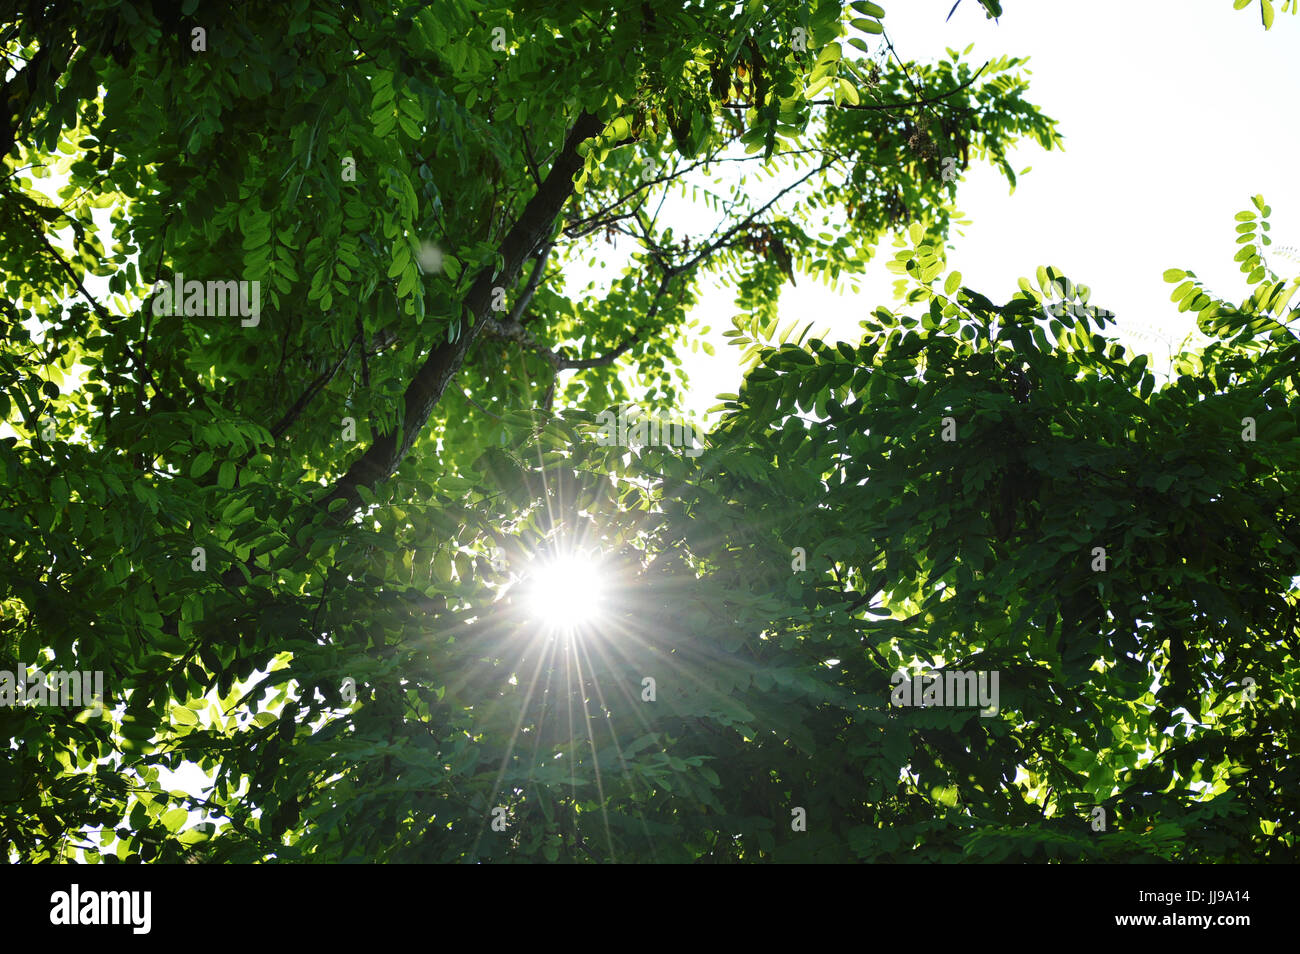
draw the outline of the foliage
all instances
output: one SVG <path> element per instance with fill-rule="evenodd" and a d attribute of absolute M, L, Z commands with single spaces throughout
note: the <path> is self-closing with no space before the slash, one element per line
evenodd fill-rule
<path fill-rule="evenodd" d="M 11 859 L 108 861 L 733 859 L 1287 855 L 1287 800 L 1294 691 L 1274 616 L 1293 606 L 1294 532 L 1279 503 L 1294 478 L 1294 347 L 1284 338 L 1282 287 L 1265 275 L 1256 300 L 1231 310 L 1192 280 L 1184 299 L 1220 337 L 1157 392 L 1144 369 L 1098 350 L 1083 318 L 1052 348 L 1028 320 L 1035 292 L 998 309 L 957 284 L 934 291 L 957 185 L 937 160 L 987 158 L 1015 185 L 1006 154 L 1023 137 L 1056 148 L 1056 124 L 1025 100 L 1023 60 L 913 65 L 862 37 L 885 34 L 876 4 L 583 3 L 255 4 L 91 0 L 74 6 L 27 2 L 0 22 L 9 69 L 3 92 L 1 423 L 0 664 L 104 671 L 110 697 L 105 718 L 57 708 L 0 707 L 0 739 L 14 740 L 0 772 L 0 841 Z M 754 367 L 704 457 L 603 447 L 592 439 L 596 413 L 629 400 L 669 413 L 684 382 L 676 355 L 699 280 L 728 275 L 746 312 L 732 331 Z M 799 273 L 832 282 L 858 271 L 893 227 L 908 221 L 913 245 L 896 259 L 926 313 L 919 321 L 879 311 L 861 346 L 765 349 L 781 288 Z M 542 639 L 511 582 L 536 556 L 575 540 L 599 546 L 622 580 L 617 644 Z M 1003 717 L 889 711 L 881 680 L 887 665 L 977 656 L 1007 665 Z M 259 281 L 257 320 L 157 310 L 156 281 Z M 560 281 L 575 263 L 605 254 L 604 239 L 631 249 L 608 286 L 570 295 Z M 1118 555 L 1103 589 L 1076 564 L 1080 513 Z M 664 197 L 697 197 L 719 223 L 700 235 L 657 215 Z M 1123 829 L 1096 838 L 1066 821 L 1071 798 L 1109 805 Z M 1254 409 L 1261 432 L 1248 452 L 1222 435 L 1224 422 Z M 172 789 L 161 769 L 211 772 L 210 791 Z M 934 420 L 948 406 L 962 419 L 957 444 L 934 443 Z M 1257 673 L 1258 706 L 1234 709 L 1226 688 Z M 1180 704 L 1214 726 L 1164 737 Z M 795 791 L 816 824 L 792 840 L 787 818 Z M 1251 635 L 1208 659 L 1208 638 L 1234 625 Z M 713 189 L 696 181 L 733 163 L 749 171 Z M 1142 623 L 1135 636 L 1106 629 L 1107 610 Z M 787 575 L 792 546 L 807 547 L 808 572 Z M 664 689 L 650 709 L 638 687 L 653 672 Z M 1149 671 L 1169 674 L 1149 699 L 1141 681 Z M 488 827 L 496 806 L 508 810 L 508 835 Z M 1007 399 L 1014 375 L 1027 382 L 1027 403 Z M 856 601 L 884 589 L 888 614 Z M 1179 468 L 1152 474 L 1153 450 Z"/>
<path fill-rule="evenodd" d="M 1274 23 L 1276 12 L 1275 0 L 1259 0 L 1261 21 L 1266 31 L 1270 30 Z M 1282 12 L 1289 12 L 1293 14 L 1300 12 L 1300 4 L 1295 0 L 1283 0 L 1281 7 Z M 1239 10 L 1249 6 L 1253 0 L 1233 0 L 1234 9 Z"/>
<path fill-rule="evenodd" d="M 716 689 L 752 712 L 727 745 L 686 722 L 664 730 L 717 757 L 721 788 L 752 822 L 723 856 L 805 860 L 1295 860 L 1296 609 L 1300 532 L 1292 506 L 1300 464 L 1297 312 L 1286 307 L 1298 284 L 1261 274 L 1249 299 L 1233 307 L 1171 269 L 1175 300 L 1197 311 L 1210 345 L 1179 357 L 1173 378 L 1158 390 L 1144 356 L 1133 359 L 1103 334 L 1109 318 L 1089 303 L 1090 291 L 1049 268 L 1002 307 L 967 289 L 930 246 L 920 244 L 898 253 L 920 316 L 878 310 L 863 323 L 864 344 L 767 349 L 699 463 L 712 476 L 658 502 L 670 519 L 658 539 L 666 547 L 680 534 L 699 582 L 681 589 L 699 618 L 690 628 L 744 664 L 741 690 Z M 990 720 L 971 710 L 890 707 L 889 675 L 934 669 L 1000 671 L 1001 714 Z M 796 803 L 820 821 L 805 837 L 776 822 Z M 1091 809 L 1100 806 L 1111 822 L 1105 833 L 1091 830 Z M 806 550 L 807 571 L 790 572 L 793 547 Z M 1253 212 L 1243 212 L 1255 243 L 1263 234 Z M 1044 320 L 1044 304 L 1064 304 L 1063 317 Z M 941 438 L 946 420 L 955 423 L 955 440 Z M 1097 546 L 1105 548 L 1105 571 L 1095 567 Z M 1259 429 L 1245 440 L 1247 418 Z"/>

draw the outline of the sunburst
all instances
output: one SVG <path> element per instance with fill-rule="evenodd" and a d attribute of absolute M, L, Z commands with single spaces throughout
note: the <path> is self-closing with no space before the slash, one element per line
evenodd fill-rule
<path fill-rule="evenodd" d="M 598 625 L 602 618 L 607 587 L 605 576 L 599 563 L 589 555 L 575 552 L 537 560 L 528 576 L 527 585 L 527 603 L 531 611 L 547 629 L 571 634 Z"/>

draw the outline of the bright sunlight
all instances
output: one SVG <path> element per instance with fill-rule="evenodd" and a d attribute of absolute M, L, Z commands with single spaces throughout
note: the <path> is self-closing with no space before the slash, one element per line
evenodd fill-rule
<path fill-rule="evenodd" d="M 596 563 L 586 556 L 574 554 L 539 561 L 531 575 L 529 602 L 535 614 L 548 626 L 555 629 L 570 630 L 596 621 L 600 614 L 605 587 L 603 577 Z"/>

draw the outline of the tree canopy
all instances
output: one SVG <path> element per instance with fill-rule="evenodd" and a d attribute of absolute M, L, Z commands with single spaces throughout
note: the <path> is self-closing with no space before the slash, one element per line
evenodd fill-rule
<path fill-rule="evenodd" d="M 105 673 L 105 711 L 0 704 L 0 839 L 10 859 L 112 861 L 503 861 L 1296 860 L 1296 611 L 1300 534 L 1290 507 L 1300 467 L 1294 290 L 1265 264 L 1269 210 L 1261 196 L 1239 218 L 1240 263 L 1255 291 L 1234 306 L 1182 270 L 1164 274 L 1211 343 L 1180 355 L 1166 383 L 1112 340 L 1090 290 L 1045 265 L 1001 306 L 965 286 L 945 260 L 962 165 L 988 161 L 1015 187 L 1012 146 L 1061 147 L 1057 123 L 1031 102 L 1024 60 L 909 62 L 892 46 L 876 3 L 528 2 L 210 4 L 99 0 L 62 6 L 29 0 L 0 17 L 7 68 L 1 102 L 0 259 L 1 667 Z M 748 372 L 696 454 L 657 442 L 600 441 L 602 416 L 636 405 L 652 416 L 680 417 L 682 346 L 700 337 L 691 309 L 705 281 L 731 285 L 741 312 L 729 333 Z M 840 285 L 892 241 L 904 302 L 872 313 L 856 345 L 782 336 L 777 299 L 796 276 Z M 523 598 L 536 562 L 574 548 L 600 552 L 609 615 L 581 636 L 546 631 Z M 891 704 L 893 674 L 975 669 L 1000 673 L 999 711 Z M 607 287 L 570 288 L 564 278 L 617 241 L 632 252 Z M 212 777 L 204 791 L 174 789 L 160 772 L 190 766 Z M 702 230 L 664 210 L 689 204 L 713 224 Z M 212 283 L 240 287 L 214 315 Z"/>

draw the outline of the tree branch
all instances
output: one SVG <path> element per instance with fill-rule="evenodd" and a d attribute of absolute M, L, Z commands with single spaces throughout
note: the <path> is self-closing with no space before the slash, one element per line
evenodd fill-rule
<path fill-rule="evenodd" d="M 356 489 L 387 479 L 406 457 L 452 378 L 464 362 L 469 349 L 486 327 L 495 285 L 512 286 L 526 260 L 547 239 L 563 207 L 573 193 L 573 179 L 584 163 L 577 146 L 599 133 L 603 123 L 595 116 L 584 111 L 577 119 L 541 187 L 534 194 L 501 245 L 500 253 L 505 265 L 495 277 L 491 266 L 481 269 L 461 305 L 468 318 L 468 326 L 455 341 L 448 341 L 433 348 L 406 390 L 401 424 L 397 430 L 380 436 L 319 501 L 322 508 L 339 499 L 347 503 L 332 515 L 337 522 L 347 518 L 361 503 Z"/>
<path fill-rule="evenodd" d="M 285 433 L 315 396 L 329 383 L 347 358 L 357 341 L 359 336 L 353 338 L 348 348 L 331 367 L 317 376 L 289 410 L 270 428 L 270 433 L 277 439 Z"/>
<path fill-rule="evenodd" d="M 113 319 L 103 305 L 90 295 L 76 272 L 59 251 L 49 240 L 42 226 L 33 220 L 32 216 L 24 209 L 18 208 L 18 213 L 28 224 L 43 244 L 46 250 L 62 268 L 82 296 L 89 304 L 101 323 L 103 329 L 106 333 L 113 323 Z M 152 386 L 156 394 L 161 394 L 162 390 L 152 376 L 137 350 L 128 348 L 130 354 L 139 376 L 141 412 L 146 410 L 143 404 L 143 385 L 146 380 Z"/>
<path fill-rule="evenodd" d="M 554 247 L 554 242 L 548 244 L 538 258 L 524 288 L 514 303 L 506 321 L 518 324 L 520 318 L 539 286 L 550 254 Z"/>
<path fill-rule="evenodd" d="M 627 352 L 639 340 L 640 332 L 635 333 L 615 350 L 597 358 L 581 359 L 569 358 L 559 351 L 554 351 L 539 343 L 528 329 L 517 321 L 498 322 L 490 319 L 485 322 L 484 333 L 492 338 L 515 342 L 543 357 L 556 371 L 589 369 L 610 364 Z"/>
<path fill-rule="evenodd" d="M 909 102 L 885 104 L 856 104 L 840 103 L 837 108 L 872 111 L 883 111 L 900 109 L 909 107 L 930 105 L 941 101 L 971 86 L 989 64 L 987 60 L 970 79 L 947 91 L 932 97 L 921 98 Z M 836 105 L 833 100 L 816 100 L 809 101 L 809 105 Z M 731 108 L 753 108 L 746 104 L 737 104 Z"/>

